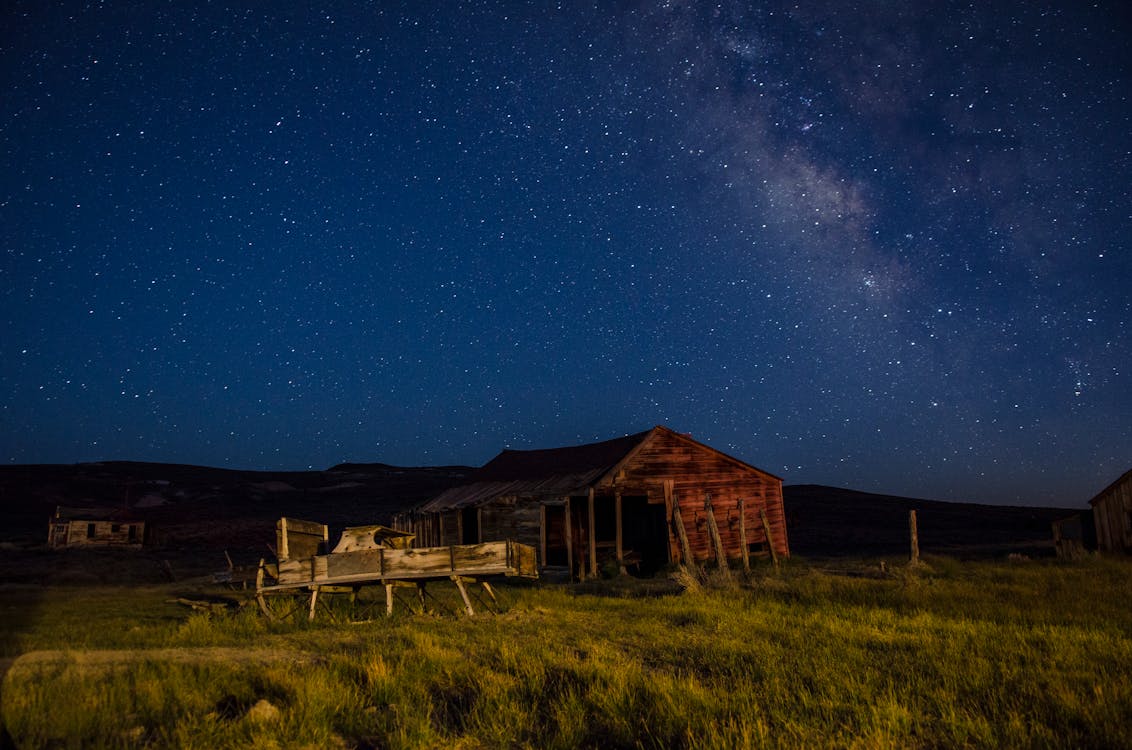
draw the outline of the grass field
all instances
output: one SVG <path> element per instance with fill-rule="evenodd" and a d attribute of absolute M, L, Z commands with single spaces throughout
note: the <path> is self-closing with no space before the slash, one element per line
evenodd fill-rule
<path fill-rule="evenodd" d="M 1132 563 L 1110 560 L 967 563 L 932 557 L 915 571 L 892 565 L 886 575 L 865 562 L 834 572 L 796 561 L 777 574 L 763 571 L 738 584 L 685 591 L 657 582 L 609 582 L 587 586 L 501 587 L 505 612 L 473 618 L 400 613 L 367 624 L 269 623 L 249 606 L 210 616 L 167 602 L 186 587 L 0 587 L 0 644 L 6 672 L 0 701 L 5 741 L 18 747 L 496 748 L 741 747 L 1132 747 Z"/>

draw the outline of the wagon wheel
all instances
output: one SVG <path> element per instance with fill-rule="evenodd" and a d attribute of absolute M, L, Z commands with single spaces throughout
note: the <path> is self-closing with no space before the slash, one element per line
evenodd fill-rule
<path fill-rule="evenodd" d="M 311 592 L 305 589 L 285 589 L 287 590 L 258 592 L 256 596 L 260 609 L 269 620 L 277 622 L 294 622 L 308 617 L 309 604 Z"/>
<path fill-rule="evenodd" d="M 256 600 L 261 610 L 270 621 L 293 621 L 310 611 L 311 599 L 318 593 L 304 588 L 282 589 L 272 589 L 265 581 L 271 574 L 265 561 L 261 559 L 256 576 Z"/>

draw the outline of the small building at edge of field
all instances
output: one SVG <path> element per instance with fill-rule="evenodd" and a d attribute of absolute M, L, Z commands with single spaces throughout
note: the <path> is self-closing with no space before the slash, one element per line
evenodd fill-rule
<path fill-rule="evenodd" d="M 1132 470 L 1129 470 L 1090 500 L 1095 524 L 1098 549 L 1103 552 L 1113 552 L 1132 553 Z"/>
<path fill-rule="evenodd" d="M 145 522 L 128 516 L 123 510 L 112 508 L 72 508 L 59 506 L 49 523 L 48 546 L 53 548 L 91 547 L 142 548 L 145 536 Z"/>
<path fill-rule="evenodd" d="M 395 520 L 396 527 L 415 533 L 418 547 L 469 544 L 509 539 L 536 547 L 543 571 L 561 570 L 581 579 L 612 567 L 648 575 L 671 563 L 685 563 L 685 544 L 679 533 L 682 524 L 692 562 L 716 561 L 719 548 L 731 561 L 746 556 L 770 556 L 787 557 L 789 552 L 780 478 L 661 425 L 647 431 L 593 444 L 538 450 L 505 450 L 472 474 L 467 483 L 447 490 Z"/>

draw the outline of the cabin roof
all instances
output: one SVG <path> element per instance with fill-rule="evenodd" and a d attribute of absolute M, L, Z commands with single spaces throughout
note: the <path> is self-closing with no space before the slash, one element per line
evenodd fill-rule
<path fill-rule="evenodd" d="M 417 510 L 423 512 L 440 512 L 475 506 L 502 496 L 566 496 L 582 494 L 589 488 L 599 484 L 633 456 L 644 443 L 658 433 L 677 435 L 682 439 L 718 454 L 744 467 L 767 474 L 761 470 L 659 425 L 649 430 L 601 442 L 569 447 L 533 450 L 505 450 L 471 475 L 466 484 L 451 488 L 424 503 Z"/>
<path fill-rule="evenodd" d="M 58 521 L 108 521 L 135 522 L 139 520 L 132 517 L 128 511 L 121 508 L 111 507 L 81 508 L 77 507 L 57 506 L 53 520 Z"/>

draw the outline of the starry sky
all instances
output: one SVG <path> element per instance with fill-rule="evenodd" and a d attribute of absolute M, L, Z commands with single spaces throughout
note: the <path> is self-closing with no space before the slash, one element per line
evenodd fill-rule
<path fill-rule="evenodd" d="M 342 461 L 481 465 L 503 448 L 541 448 L 607 439 L 663 423 L 795 483 L 820 483 L 918 497 L 1018 504 L 1082 504 L 1132 465 L 1132 64 L 1132 24 L 1123 2 L 455 2 L 56 2 L 9 0 L 0 15 L 0 461 L 20 464 L 126 459 L 257 469 L 323 468 Z"/>

